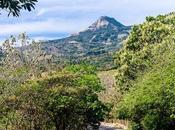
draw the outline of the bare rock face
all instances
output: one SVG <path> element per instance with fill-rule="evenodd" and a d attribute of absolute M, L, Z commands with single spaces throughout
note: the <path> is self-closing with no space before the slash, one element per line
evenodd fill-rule
<path fill-rule="evenodd" d="M 116 28 L 124 28 L 125 26 L 117 21 L 113 18 L 106 16 L 101 16 L 97 21 L 90 26 L 89 27 L 88 29 L 91 30 L 97 30 L 104 27 L 110 26 Z"/>
<path fill-rule="evenodd" d="M 108 20 L 104 17 L 100 17 L 97 21 L 90 26 L 89 27 L 90 30 L 96 30 L 101 28 L 105 26 L 108 26 L 110 24 Z"/>

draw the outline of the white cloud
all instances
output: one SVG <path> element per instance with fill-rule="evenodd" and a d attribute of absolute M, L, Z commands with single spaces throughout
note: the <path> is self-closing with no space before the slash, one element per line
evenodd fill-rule
<path fill-rule="evenodd" d="M 40 37 L 44 33 L 54 33 L 56 34 L 60 32 L 73 33 L 82 30 L 88 26 L 99 17 L 102 15 L 106 15 L 114 17 L 118 20 L 122 22 L 127 25 L 129 25 L 142 22 L 146 16 L 151 15 L 157 15 L 162 13 L 166 13 L 170 12 L 174 10 L 175 4 L 174 0 L 118 0 L 39 0 L 36 7 L 36 11 L 32 13 L 27 13 L 27 16 L 25 13 L 20 17 L 16 20 L 17 19 L 11 19 L 12 23 L 8 24 L 3 23 L 10 20 L 7 18 L 1 17 L 0 22 L 0 27 L 1 29 L 0 34 L 0 38 L 7 35 L 14 34 L 22 32 L 26 32 L 32 34 L 41 34 Z"/>
<path fill-rule="evenodd" d="M 73 33 L 79 31 L 85 27 L 86 25 L 86 24 L 85 20 L 83 25 L 83 21 L 71 21 L 57 20 L 51 19 L 51 20 L 32 22 L 28 22 L 12 24 L 1 24 L 0 27 L 1 28 L 0 35 L 6 35 L 15 34 L 23 32 L 36 33 L 44 33 L 48 32 L 53 33 L 64 32 Z"/>
<path fill-rule="evenodd" d="M 166 13 L 170 12 L 174 10 L 175 4 L 174 0 L 123 0 L 52 0 L 52 2 L 47 0 L 43 0 L 39 2 L 38 7 L 38 14 L 41 15 L 49 17 L 62 17 L 67 16 L 67 19 L 71 19 L 68 17 L 72 16 L 76 16 L 74 17 L 81 15 L 80 19 L 81 21 L 81 17 L 90 17 L 92 18 L 103 15 L 107 15 L 112 16 L 122 21 L 126 24 L 130 24 L 139 23 L 143 21 L 146 16 L 151 15 L 157 15 L 161 13 Z"/>

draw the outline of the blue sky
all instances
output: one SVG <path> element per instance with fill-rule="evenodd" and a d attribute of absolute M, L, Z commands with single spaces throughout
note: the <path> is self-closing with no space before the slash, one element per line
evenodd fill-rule
<path fill-rule="evenodd" d="M 130 25 L 137 24 L 143 22 L 146 16 L 155 16 L 159 14 L 165 14 L 174 11 L 175 7 L 175 0 L 38 0 L 39 2 L 37 3 L 36 10 L 31 13 L 23 12 L 19 18 L 7 17 L 7 14 L 2 14 L 0 18 L 0 39 L 1 41 L 6 38 L 10 35 L 15 35 L 21 32 L 26 32 L 30 36 L 35 39 L 52 39 L 64 37 L 69 35 L 80 31 L 85 29 L 98 18 L 101 16 L 108 16 L 112 17 L 126 25 Z"/>

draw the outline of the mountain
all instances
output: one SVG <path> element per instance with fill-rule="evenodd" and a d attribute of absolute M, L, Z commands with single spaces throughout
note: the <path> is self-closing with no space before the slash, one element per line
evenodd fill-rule
<path fill-rule="evenodd" d="M 122 41 L 126 39 L 131 29 L 131 26 L 126 26 L 117 21 L 113 18 L 105 16 L 102 16 L 95 22 L 85 30 L 75 34 L 72 34 L 71 36 L 61 39 L 47 41 L 42 44 L 42 48 L 49 54 L 52 54 L 55 58 L 57 63 L 73 63 L 86 62 L 96 66 L 100 68 L 102 67 L 109 68 L 113 66 L 113 59 L 112 55 L 121 45 Z"/>

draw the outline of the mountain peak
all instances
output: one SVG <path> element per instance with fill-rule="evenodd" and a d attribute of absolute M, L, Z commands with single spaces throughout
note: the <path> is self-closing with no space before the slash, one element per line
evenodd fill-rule
<path fill-rule="evenodd" d="M 110 25 L 112 25 L 116 27 L 124 27 L 124 25 L 114 19 L 114 18 L 106 16 L 101 16 L 98 20 L 89 27 L 90 30 L 96 30 L 103 27 Z"/>
<path fill-rule="evenodd" d="M 98 18 L 98 20 L 105 21 L 111 21 L 111 19 L 117 21 L 113 18 L 108 16 L 102 16 Z"/>
<path fill-rule="evenodd" d="M 98 20 L 109 21 L 107 20 L 111 18 L 112 17 L 105 16 L 101 16 L 101 18 L 100 16 Z"/>

